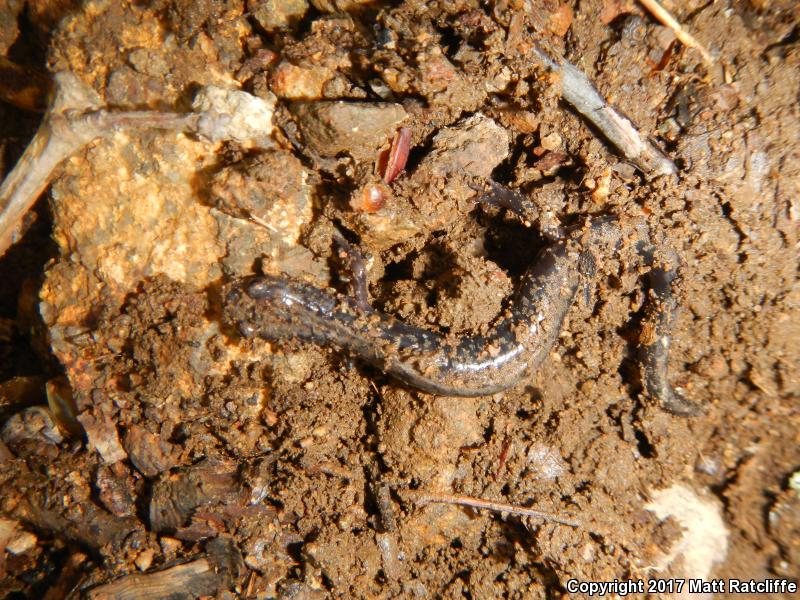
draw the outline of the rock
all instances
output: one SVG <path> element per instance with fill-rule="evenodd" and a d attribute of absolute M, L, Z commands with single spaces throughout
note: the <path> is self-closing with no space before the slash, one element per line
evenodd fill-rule
<path fill-rule="evenodd" d="M 85 321 L 96 304 L 113 306 L 145 279 L 159 275 L 200 288 L 218 280 L 222 273 L 220 258 L 231 255 L 227 235 L 258 226 L 245 221 L 233 222 L 223 231 L 212 208 L 201 201 L 197 190 L 205 188 L 205 173 L 215 161 L 213 146 L 181 135 L 152 130 L 131 134 L 119 132 L 69 160 L 63 177 L 53 185 L 52 202 L 56 220 L 54 235 L 63 256 L 49 268 L 41 293 L 40 311 L 50 330 L 54 353 L 66 364 L 73 364 L 81 352 L 72 341 L 76 329 L 85 329 Z M 231 139 L 246 149 L 271 147 L 273 96 L 263 99 L 239 91 L 207 86 L 195 96 L 194 110 L 205 111 L 199 125 L 201 136 L 210 140 Z M 251 273 L 253 258 L 249 264 L 227 265 L 233 274 Z M 306 201 L 300 211 L 307 215 L 309 203 L 301 178 L 297 180 Z M 91 197 L 90 209 L 85 203 Z"/>
<path fill-rule="evenodd" d="M 273 93 L 279 97 L 289 100 L 316 100 L 323 97 L 323 91 L 326 83 L 335 77 L 335 71 L 323 65 L 297 65 L 285 60 L 279 63 L 272 71 L 270 77 L 270 87 Z"/>
<path fill-rule="evenodd" d="M 367 245 L 377 251 L 385 250 L 397 244 L 405 241 L 424 231 L 424 226 L 420 221 L 418 214 L 407 208 L 391 206 L 374 213 L 359 213 L 353 217 L 353 226 Z"/>
<path fill-rule="evenodd" d="M 271 32 L 280 29 L 284 29 L 292 27 L 303 18 L 309 8 L 307 0 L 248 0 L 248 9 L 256 20 L 266 31 Z"/>
<path fill-rule="evenodd" d="M 436 176 L 443 176 L 453 173 L 463 172 L 472 176 L 488 178 L 496 167 L 508 156 L 510 139 L 508 131 L 489 118 L 479 113 L 460 122 L 454 126 L 442 129 L 434 138 L 432 150 L 422 163 L 421 168 Z"/>
<path fill-rule="evenodd" d="M 221 261 L 224 271 L 232 276 L 255 273 L 259 267 L 295 275 L 318 274 L 326 281 L 327 266 L 318 262 L 308 250 L 297 244 L 304 227 L 309 224 L 313 215 L 313 190 L 310 173 L 293 154 L 281 151 L 271 151 L 249 157 L 240 162 L 225 168 L 214 176 L 209 187 L 211 200 L 221 212 L 214 213 L 219 229 L 219 239 L 224 241 L 227 251 Z"/>
<path fill-rule="evenodd" d="M 329 13 L 346 12 L 356 10 L 365 6 L 374 4 L 373 0 L 311 0 L 311 4 L 318 10 L 322 12 Z"/>
<path fill-rule="evenodd" d="M 67 162 L 64 175 L 52 188 L 53 213 L 56 217 L 54 236 L 63 256 L 49 268 L 40 295 L 40 312 L 54 339 L 53 349 L 58 356 L 77 351 L 64 334 L 69 327 L 81 326 L 94 303 L 112 305 L 146 278 L 162 273 L 173 280 L 201 287 L 220 277 L 219 259 L 225 252 L 210 208 L 199 202 L 193 184 L 198 171 L 212 161 L 211 151 L 207 145 L 180 135 L 145 132 L 133 138 L 122 132 L 95 145 L 84 157 L 76 156 Z"/>
<path fill-rule="evenodd" d="M 557 448 L 548 445 L 540 442 L 535 442 L 529 447 L 526 458 L 528 464 L 527 471 L 534 479 L 540 480 L 551 481 L 556 479 L 568 471 L 568 467 Z"/>
<path fill-rule="evenodd" d="M 170 70 L 164 58 L 159 54 L 145 48 L 137 48 L 128 54 L 128 61 L 133 68 L 139 73 L 156 77 L 166 75 Z"/>
<path fill-rule="evenodd" d="M 554 131 L 546 135 L 542 136 L 540 143 L 541 147 L 549 151 L 556 151 L 561 148 L 562 140 L 561 136 L 556 132 Z"/>
<path fill-rule="evenodd" d="M 88 446 L 94 448 L 100 455 L 105 464 L 113 464 L 127 458 L 127 454 L 121 445 L 115 424 L 110 417 L 99 412 L 95 414 L 86 411 L 76 417 L 86 432 Z"/>
<path fill-rule="evenodd" d="M 35 546 L 39 539 L 33 534 L 27 531 L 20 530 L 21 522 L 8 519 L 0 519 L 0 561 L 2 561 L 3 552 L 6 551 L 16 555 L 23 554 Z"/>
<path fill-rule="evenodd" d="M 389 142 L 397 129 L 406 117 L 406 112 L 401 105 L 388 103 L 349 102 L 338 101 L 334 102 L 295 103 L 291 109 L 295 115 L 305 141 L 311 150 L 322 156 L 332 157 L 342 153 L 347 153 L 357 160 L 370 163 L 377 160 L 378 149 Z"/>
<path fill-rule="evenodd" d="M 29 532 L 22 531 L 15 534 L 6 545 L 6 550 L 10 553 L 16 555 L 22 554 L 30 550 L 35 547 L 38 541 L 37 536 Z"/>
<path fill-rule="evenodd" d="M 12 447 L 26 441 L 50 444 L 58 444 L 62 442 L 63 438 L 50 411 L 44 407 L 37 406 L 28 408 L 10 417 L 3 427 L 0 436 L 4 442 Z"/>
<path fill-rule="evenodd" d="M 272 133 L 274 128 L 272 122 L 276 99 L 273 95 L 260 97 L 241 91 L 213 86 L 205 86 L 195 95 L 192 105 L 194 112 L 212 113 L 213 117 L 202 117 L 199 126 L 201 133 L 212 142 L 216 142 L 233 140 L 246 148 L 269 148 L 273 146 Z"/>
<path fill-rule="evenodd" d="M 124 438 L 124 446 L 134 466 L 146 477 L 154 477 L 174 466 L 176 459 L 176 450 L 173 445 L 138 425 L 133 425 L 128 428 Z"/>
<path fill-rule="evenodd" d="M 128 65 L 121 65 L 110 73 L 106 87 L 105 99 L 109 104 L 121 106 L 155 107 L 164 96 L 166 91 L 161 80 L 156 77 L 144 76 Z"/>
<path fill-rule="evenodd" d="M 118 462 L 111 466 L 103 465 L 97 471 L 95 478 L 95 486 L 97 490 L 98 497 L 104 506 L 115 516 L 122 517 L 134 515 L 136 510 L 133 486 L 133 482 L 127 469 L 122 463 Z"/>
<path fill-rule="evenodd" d="M 250 218 L 274 233 L 278 242 L 290 246 L 297 243 L 302 227 L 310 221 L 312 214 L 312 202 L 309 173 L 294 155 L 283 151 L 262 153 L 225 168 L 213 177 L 210 189 L 212 200 L 219 209 L 235 217 Z"/>
<path fill-rule="evenodd" d="M 143 551 L 138 555 L 134 561 L 134 563 L 139 570 L 143 572 L 148 570 L 152 564 L 155 554 L 153 549 L 148 548 Z"/>

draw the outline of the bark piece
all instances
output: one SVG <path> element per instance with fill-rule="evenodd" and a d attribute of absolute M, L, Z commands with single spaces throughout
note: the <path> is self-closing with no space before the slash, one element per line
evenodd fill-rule
<path fill-rule="evenodd" d="M 204 558 L 149 574 L 132 574 L 105 585 L 100 586 L 88 592 L 87 597 L 91 600 L 140 600 L 156 598 L 169 598 L 173 600 L 188 600 L 216 594 L 219 587 L 219 578 L 208 560 Z"/>
<path fill-rule="evenodd" d="M 120 553 L 127 540 L 133 542 L 136 532 L 144 533 L 138 520 L 133 517 L 118 518 L 89 502 L 80 503 L 80 510 L 65 511 L 63 515 L 57 508 L 52 510 L 46 507 L 47 498 L 37 496 L 22 505 L 16 513 L 21 519 L 32 524 L 35 528 L 47 531 L 66 539 L 78 542 L 96 551 L 104 556 L 111 556 Z"/>
<path fill-rule="evenodd" d="M 390 141 L 397 129 L 406 117 L 406 113 L 401 105 L 388 103 L 344 102 L 330 102 L 296 103 L 292 108 L 305 140 L 311 150 L 322 156 L 332 157 L 345 152 L 357 160 L 368 162 L 375 161 L 380 147 Z"/>
<path fill-rule="evenodd" d="M 240 489 L 237 476 L 237 466 L 232 463 L 223 463 L 211 461 L 205 461 L 199 464 L 159 482 L 154 486 L 150 508 L 150 520 L 152 528 L 157 531 L 175 531 L 184 525 L 194 511 L 200 507 L 216 504 L 225 504 L 234 503 L 239 496 Z"/>

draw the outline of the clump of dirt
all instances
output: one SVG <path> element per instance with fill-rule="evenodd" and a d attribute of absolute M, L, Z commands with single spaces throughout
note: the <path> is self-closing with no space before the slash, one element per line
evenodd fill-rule
<path fill-rule="evenodd" d="M 193 4 L 164 0 L 148 3 L 90 3 L 70 11 L 45 41 L 50 70 L 70 69 L 112 106 L 184 111 L 197 84 L 237 87 L 262 98 L 277 97 L 275 147 L 260 151 L 155 132 L 120 134 L 90 146 L 66 164 L 51 193 L 56 250 L 45 265 L 46 222 L 40 221 L 0 263 L 9 284 L 0 295 L 0 355 L 14 357 L 0 369 L 0 485 L 0 587 L 8 597 L 117 597 L 126 586 L 182 597 L 549 597 L 566 592 L 567 582 L 677 577 L 798 578 L 798 486 L 800 413 L 800 294 L 798 256 L 800 157 L 798 10 L 793 2 L 687 3 L 676 15 L 716 57 L 711 67 L 635 4 L 604 0 L 475 3 L 207 0 Z M 453 336 L 482 331 L 505 311 L 513 289 L 556 229 L 608 214 L 617 216 L 626 243 L 588 278 L 543 366 L 507 391 L 482 398 L 438 397 L 412 389 L 354 358 L 317 345 L 245 339 L 222 318 L 223 288 L 231 280 L 263 270 L 350 292 L 338 233 L 362 254 L 371 304 L 411 324 Z M 674 250 L 680 258 L 670 364 L 672 384 L 703 409 L 697 417 L 675 417 L 644 394 L 636 349 L 649 295 L 645 266 L 629 242 L 645 225 L 658 248 Z M 559 79 L 536 60 L 537 46 L 580 67 L 603 95 L 676 162 L 679 175 L 648 179 L 561 100 Z M 424 494 L 491 501 L 578 519 L 578 526 L 418 499 Z M 489 178 L 517 191 L 537 206 L 538 223 L 477 201 Z M 411 146 L 404 173 L 386 176 L 386 155 L 396 154 L 399 128 L 411 130 Z M 2 27 L 3 50 L 16 61 L 12 40 L 33 28 L 16 12 L 20 27 Z M 17 133 L 0 129 L 15 158 L 33 128 L 23 120 Z M 697 535 L 713 540 L 699 559 Z"/>

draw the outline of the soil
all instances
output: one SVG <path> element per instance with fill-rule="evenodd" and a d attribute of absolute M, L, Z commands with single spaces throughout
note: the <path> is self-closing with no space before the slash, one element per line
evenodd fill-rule
<path fill-rule="evenodd" d="M 156 2 L 51 4 L 50 13 L 5 9 L 18 26 L 0 28 L 5 55 L 28 68 L 72 69 L 111 105 L 172 110 L 181 107 L 193 84 L 215 76 L 256 95 L 278 97 L 276 148 L 259 157 L 228 144 L 202 167 L 197 202 L 238 218 L 277 218 L 263 202 L 270 193 L 302 202 L 301 185 L 313 188 L 313 217 L 254 260 L 227 255 L 207 279 L 145 272 L 132 287 L 92 289 L 67 335 L 36 301 L 44 277 L 51 278 L 41 298 L 50 307 L 58 293 L 80 299 L 91 278 L 70 280 L 72 289 L 51 284 L 59 273 L 102 272 L 70 235 L 62 194 L 37 206 L 37 222 L 1 262 L 0 318 L 1 517 L 0 596 L 6 598 L 240 597 L 251 598 L 556 598 L 566 595 L 568 582 L 663 578 L 799 579 L 800 569 L 800 447 L 800 227 L 800 13 L 793 0 L 669 3 L 678 18 L 717 58 L 711 67 L 635 4 L 616 0 L 366 3 L 353 0 Z M 319 346 L 240 339 L 221 319 L 221 290 L 232 278 L 256 271 L 281 272 L 347 292 L 347 273 L 331 237 L 337 228 L 365 254 L 371 304 L 410 323 L 455 335 L 483 329 L 503 312 L 505 298 L 548 240 L 505 210 L 475 205 L 474 181 L 489 177 L 528 196 L 563 224 L 581 223 L 587 216 L 614 214 L 629 235 L 645 222 L 659 247 L 675 249 L 681 259 L 670 367 L 672 382 L 704 410 L 697 418 L 671 415 L 643 393 L 636 352 L 648 294 L 646 270 L 629 247 L 605 261 L 569 313 L 558 342 L 542 367 L 507 392 L 476 399 L 435 397 L 406 387 L 355 359 Z M 649 179 L 628 163 L 560 99 L 559 82 L 531 58 L 532 41 L 583 69 L 601 93 L 677 163 L 679 176 Z M 417 501 L 420 493 L 468 496 L 580 519 L 578 527 L 527 517 Z M 0 132 L 6 173 L 34 131 L 35 117 L 0 103 Z M 406 171 L 388 184 L 379 169 L 399 125 L 413 132 Z M 88 178 L 100 144 L 66 167 Z M 371 186 L 381 186 L 377 205 L 362 201 Z M 88 195 L 69 214 L 93 211 Z M 363 117 L 365 130 L 336 134 Z M 337 101 L 353 103 L 341 117 Z"/>

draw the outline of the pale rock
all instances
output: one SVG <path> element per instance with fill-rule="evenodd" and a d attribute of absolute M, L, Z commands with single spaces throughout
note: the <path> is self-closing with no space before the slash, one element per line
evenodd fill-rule
<path fill-rule="evenodd" d="M 270 75 L 270 86 L 273 93 L 281 98 L 289 100 L 316 100 L 323 97 L 323 91 L 326 83 L 334 78 L 335 71 L 323 65 L 297 65 L 285 60 L 275 66 Z"/>

